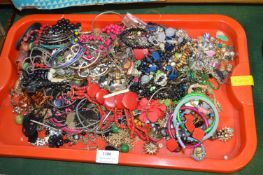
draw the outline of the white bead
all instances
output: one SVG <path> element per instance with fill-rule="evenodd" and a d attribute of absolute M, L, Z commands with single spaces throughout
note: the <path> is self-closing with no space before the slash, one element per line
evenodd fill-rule
<path fill-rule="evenodd" d="M 141 82 L 142 84 L 146 84 L 150 81 L 150 77 L 147 75 L 143 75 L 141 78 Z"/>
<path fill-rule="evenodd" d="M 171 65 L 173 67 L 177 64 L 174 62 L 172 62 Z"/>
<path fill-rule="evenodd" d="M 165 46 L 164 43 L 162 43 L 159 45 L 161 50 L 164 51 L 165 50 Z"/>
<path fill-rule="evenodd" d="M 174 36 L 175 32 L 175 29 L 173 28 L 167 28 L 165 31 L 166 36 L 170 37 Z"/>
<path fill-rule="evenodd" d="M 166 37 L 164 33 L 165 32 L 160 32 L 158 35 L 158 41 L 161 42 L 165 42 L 165 37 Z"/>

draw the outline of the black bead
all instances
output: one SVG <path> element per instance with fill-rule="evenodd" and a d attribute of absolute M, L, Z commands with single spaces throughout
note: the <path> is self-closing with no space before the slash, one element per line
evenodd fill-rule
<path fill-rule="evenodd" d="M 105 150 L 117 150 L 115 151 L 119 150 L 113 146 L 109 145 L 108 144 L 105 148 Z"/>

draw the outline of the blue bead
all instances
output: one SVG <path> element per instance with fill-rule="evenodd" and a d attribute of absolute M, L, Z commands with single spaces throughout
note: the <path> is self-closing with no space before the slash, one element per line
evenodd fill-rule
<path fill-rule="evenodd" d="M 157 51 L 153 51 L 155 52 L 152 52 L 152 56 L 154 61 L 159 62 L 161 60 L 160 57 L 159 53 Z"/>
<path fill-rule="evenodd" d="M 174 80 L 176 77 L 177 79 L 178 73 L 174 71 L 174 72 L 171 73 L 168 77 L 169 80 Z"/>
<path fill-rule="evenodd" d="M 171 65 L 167 65 L 165 69 L 168 71 L 172 71 L 173 69 L 173 67 Z"/>
<path fill-rule="evenodd" d="M 167 43 L 165 43 L 165 50 L 168 51 L 172 51 L 174 49 L 174 45 Z"/>
<path fill-rule="evenodd" d="M 149 25 L 147 25 L 146 28 L 147 30 L 155 32 L 153 31 L 156 31 L 156 27 Z"/>
<path fill-rule="evenodd" d="M 61 107 L 62 105 L 62 101 L 58 99 L 54 100 L 54 105 L 57 107 Z"/>
<path fill-rule="evenodd" d="M 156 72 L 157 71 L 157 67 L 158 66 L 154 65 L 150 67 L 149 70 L 151 72 Z"/>

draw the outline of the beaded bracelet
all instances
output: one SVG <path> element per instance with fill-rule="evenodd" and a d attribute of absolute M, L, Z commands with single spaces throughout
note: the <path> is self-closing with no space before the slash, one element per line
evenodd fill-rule
<path fill-rule="evenodd" d="M 122 20 L 123 18 L 123 17 L 120 13 L 113 11 L 107 11 L 103 12 L 95 16 L 91 23 L 91 31 L 93 31 L 94 33 L 95 27 L 95 23 L 97 19 L 98 18 L 103 15 L 106 14 L 113 14 L 118 15 Z"/>

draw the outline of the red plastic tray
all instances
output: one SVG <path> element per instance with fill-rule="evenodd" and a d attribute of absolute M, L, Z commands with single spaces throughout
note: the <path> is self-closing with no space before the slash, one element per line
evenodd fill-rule
<path fill-rule="evenodd" d="M 132 150 L 128 153 L 120 153 L 119 160 L 119 164 L 124 165 L 181 169 L 220 172 L 231 172 L 239 170 L 247 164 L 252 158 L 255 152 L 257 143 L 253 103 L 252 94 L 252 90 L 250 86 L 234 87 L 228 82 L 219 89 L 216 93 L 217 98 L 223 107 L 223 112 L 220 113 L 220 119 L 219 128 L 226 126 L 234 128 L 234 136 L 229 142 L 225 143 L 218 141 L 206 141 L 205 144 L 207 156 L 203 161 L 195 161 L 189 156 L 190 150 L 183 153 L 171 153 L 164 148 L 156 155 L 146 155 L 143 151 L 141 142 L 138 142 Z M 82 149 L 83 145 L 78 145 L 74 147 L 65 146 L 57 149 L 45 147 L 35 147 L 27 143 L 27 139 L 23 136 L 20 125 L 15 124 L 15 115 L 11 110 L 9 90 L 13 87 L 17 76 L 17 72 L 15 62 L 18 52 L 15 48 L 15 43 L 29 25 L 37 21 L 44 24 L 54 24 L 62 15 L 30 15 L 21 19 L 13 25 L 9 32 L 4 45 L 0 60 L 0 155 L 6 156 L 25 157 L 74 161 L 91 162 L 95 162 L 96 156 L 96 150 L 90 151 Z M 149 21 L 162 24 L 166 26 L 185 29 L 192 37 L 199 36 L 207 32 L 214 36 L 218 30 L 223 31 L 233 45 L 237 54 L 234 69 L 232 75 L 250 75 L 246 36 L 244 31 L 238 22 L 228 17 L 220 15 L 135 15 L 145 21 Z M 91 26 L 91 22 L 95 15 L 63 15 L 64 17 L 69 19 L 74 22 L 81 22 L 83 30 L 89 30 Z M 95 27 L 102 27 L 107 24 L 120 22 L 120 18 L 115 15 L 103 15 L 96 20 Z"/>

